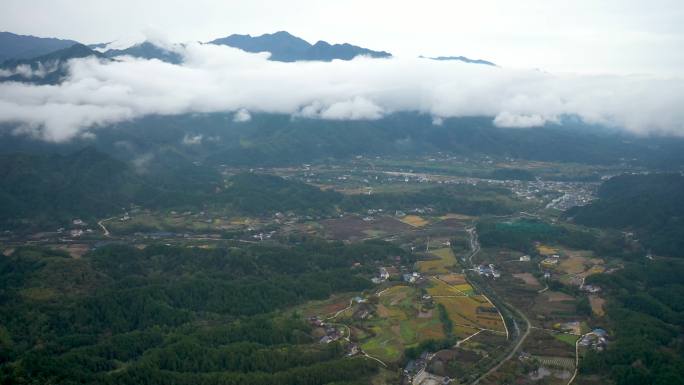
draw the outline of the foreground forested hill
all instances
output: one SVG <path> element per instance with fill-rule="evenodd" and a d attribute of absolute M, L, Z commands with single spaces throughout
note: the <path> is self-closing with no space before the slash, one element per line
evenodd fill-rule
<path fill-rule="evenodd" d="M 349 246 L 311 241 L 287 247 L 275 246 L 247 246 L 206 249 L 158 246 L 149 246 L 143 250 L 131 247 L 114 245 L 98 249 L 80 259 L 74 259 L 60 252 L 29 247 L 19 248 L 9 256 L 0 256 L 0 383 L 58 384 L 326 384 L 363 378 L 376 370 L 376 363 L 361 358 L 345 359 L 342 347 L 336 344 L 320 345 L 310 334 L 310 326 L 298 317 L 291 317 L 275 312 L 308 300 L 326 298 L 333 293 L 362 290 L 371 287 L 369 271 L 350 268 L 354 262 L 380 261 L 405 254 L 394 246 L 376 241 Z"/>
<path fill-rule="evenodd" d="M 616 385 L 651 385 L 680 384 L 684 382 L 684 348 L 682 343 L 684 322 L 684 287 L 681 282 L 684 271 L 684 265 L 681 261 L 661 260 L 651 261 L 642 257 L 639 261 L 628 263 L 624 269 L 612 274 L 593 275 L 587 279 L 587 283 L 598 285 L 605 289 L 609 302 L 607 309 L 608 325 L 613 332 L 610 343 L 606 351 L 600 352 L 589 351 L 581 362 L 580 369 L 583 374 L 607 374 Z"/>

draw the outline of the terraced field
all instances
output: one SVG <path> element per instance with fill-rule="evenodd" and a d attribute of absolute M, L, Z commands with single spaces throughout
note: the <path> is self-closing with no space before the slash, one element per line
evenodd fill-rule
<path fill-rule="evenodd" d="M 420 313 L 420 296 L 417 288 L 406 286 L 394 286 L 383 293 L 377 308 L 377 317 L 368 320 L 365 324 L 369 337 L 361 341 L 361 347 L 365 352 L 386 362 L 393 362 L 400 359 L 405 347 L 415 345 L 425 340 L 444 338 L 443 330 L 437 312 L 433 311 Z"/>

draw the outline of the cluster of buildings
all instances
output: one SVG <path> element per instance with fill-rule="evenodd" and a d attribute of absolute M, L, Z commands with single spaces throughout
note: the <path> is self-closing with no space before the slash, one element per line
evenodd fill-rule
<path fill-rule="evenodd" d="M 527 181 L 518 181 L 510 180 L 503 183 L 506 187 L 508 187 L 519 197 L 527 199 L 533 199 L 537 197 L 550 200 L 546 207 L 564 211 L 572 207 L 586 205 L 595 199 L 598 183 L 589 182 L 541 181 L 543 180 Z"/>
<path fill-rule="evenodd" d="M 378 277 L 374 277 L 370 280 L 374 283 L 378 284 L 386 281 L 390 278 L 390 274 L 387 269 L 386 267 L 380 267 L 379 269 L 379 273 Z"/>
<path fill-rule="evenodd" d="M 252 235 L 252 238 L 256 240 L 262 241 L 266 239 L 271 239 L 274 235 L 277 232 L 275 231 L 269 231 L 271 232 L 264 233 L 262 232 L 255 234 Z"/>
<path fill-rule="evenodd" d="M 411 272 L 413 273 L 406 273 L 402 275 L 402 279 L 404 282 L 411 283 L 417 283 L 423 279 L 420 273 L 416 272 Z"/>
<path fill-rule="evenodd" d="M 480 276 L 484 276 L 489 278 L 493 278 L 495 279 L 500 277 L 501 273 L 494 268 L 496 267 L 492 264 L 481 264 L 475 269 L 474 269 Z"/>
<path fill-rule="evenodd" d="M 343 337 L 343 333 L 337 328 L 332 325 L 327 324 L 317 316 L 313 316 L 309 318 L 309 322 L 312 326 L 323 329 L 325 333 L 319 340 L 319 343 L 323 344 L 327 344 L 338 340 Z"/>
<path fill-rule="evenodd" d="M 73 219 L 72 222 L 73 228 L 68 231 L 69 236 L 72 238 L 77 238 L 83 236 L 84 234 L 88 234 L 93 233 L 93 230 L 86 227 L 88 224 L 80 219 Z M 65 228 L 59 228 L 56 232 L 61 234 L 65 232 Z"/>

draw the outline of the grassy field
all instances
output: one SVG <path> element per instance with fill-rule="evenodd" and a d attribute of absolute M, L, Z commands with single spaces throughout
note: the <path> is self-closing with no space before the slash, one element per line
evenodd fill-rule
<path fill-rule="evenodd" d="M 568 334 L 554 333 L 554 337 L 559 340 L 568 344 L 572 346 L 575 346 L 575 344 L 578 338 L 577 336 Z"/>
<path fill-rule="evenodd" d="M 438 258 L 438 259 L 422 261 L 417 262 L 418 270 L 424 274 L 448 274 L 454 267 L 458 265 L 456 258 L 451 248 L 442 248 L 431 251 L 432 255 Z"/>

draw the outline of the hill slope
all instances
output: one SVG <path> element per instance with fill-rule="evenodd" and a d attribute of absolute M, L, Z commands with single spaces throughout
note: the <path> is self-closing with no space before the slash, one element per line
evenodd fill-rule
<path fill-rule="evenodd" d="M 118 160 L 89 147 L 67 155 L 34 155 L 22 154 L 0 155 L 0 178 L 3 182 L 0 186 L 0 229 L 21 230 L 35 228 L 57 228 L 78 217 L 89 221 L 122 212 L 133 204 L 156 209 L 213 206 L 241 214 L 261 215 L 284 211 L 314 214 L 330 213 L 342 197 L 336 193 L 322 191 L 315 187 L 299 182 L 286 180 L 276 176 L 252 174 L 238 174 L 223 180 L 213 168 L 199 166 L 188 162 L 179 154 L 173 153 L 157 157 L 154 163 L 143 169 L 139 165 Z"/>
<path fill-rule="evenodd" d="M 71 59 L 93 57 L 104 58 L 104 55 L 85 46 L 77 43 L 69 47 L 65 48 L 40 56 L 28 59 L 8 60 L 1 64 L 0 68 L 5 74 L 0 73 L 0 81 L 11 81 L 26 82 L 38 84 L 58 84 L 67 74 L 66 62 Z"/>
<path fill-rule="evenodd" d="M 566 213 L 567 217 L 572 218 L 575 222 L 590 226 L 618 228 L 635 232 L 645 246 L 657 254 L 684 257 L 684 200 L 684 177 L 680 174 L 650 174 L 648 175 L 623 175 L 612 178 L 603 184 L 599 191 L 599 200 L 587 206 L 573 208 Z"/>

